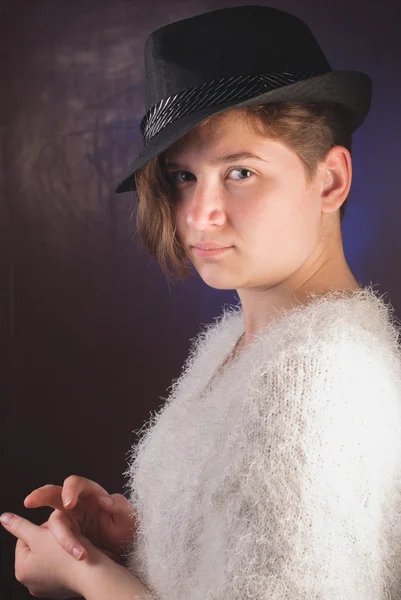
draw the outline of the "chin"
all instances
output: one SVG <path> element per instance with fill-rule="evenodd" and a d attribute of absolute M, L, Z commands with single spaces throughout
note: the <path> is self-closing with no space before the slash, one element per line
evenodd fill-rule
<path fill-rule="evenodd" d="M 230 272 L 222 273 L 214 272 L 216 273 L 206 273 L 204 268 L 198 271 L 199 276 L 201 277 L 205 284 L 214 289 L 226 290 L 238 289 L 236 288 L 241 287 L 241 283 L 238 279 L 238 277 L 233 276 Z"/>

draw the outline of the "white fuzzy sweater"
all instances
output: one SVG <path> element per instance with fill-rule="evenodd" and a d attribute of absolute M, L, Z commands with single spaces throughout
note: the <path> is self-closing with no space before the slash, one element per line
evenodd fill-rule
<path fill-rule="evenodd" d="M 376 600 L 401 598 L 401 350 L 399 324 L 392 307 L 370 285 L 347 296 L 336 290 L 319 297 L 312 293 L 308 303 L 276 311 L 276 316 L 209 386 L 208 382 L 244 332 L 244 319 L 240 306 L 223 306 L 223 313 L 191 340 L 191 351 L 179 378 L 173 381 L 168 398 L 144 426 L 142 438 L 132 447 L 127 471 L 130 499 L 137 511 L 138 529 L 125 564 L 160 600 Z"/>

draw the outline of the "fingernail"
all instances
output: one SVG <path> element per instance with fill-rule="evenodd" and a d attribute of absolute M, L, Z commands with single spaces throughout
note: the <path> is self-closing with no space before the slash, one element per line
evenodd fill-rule
<path fill-rule="evenodd" d="M 78 561 L 81 556 L 82 556 L 83 550 L 83 549 L 78 547 L 74 547 L 72 550 L 72 554 Z"/>
<path fill-rule="evenodd" d="M 5 525 L 9 525 L 14 517 L 15 516 L 9 513 L 5 513 L 1 515 L 0 518 L 1 523 Z"/>
<path fill-rule="evenodd" d="M 101 500 L 109 507 L 111 507 L 113 504 L 113 500 L 111 498 L 107 497 L 101 497 Z"/>
<path fill-rule="evenodd" d="M 72 497 L 71 495 L 67 495 L 64 499 L 63 502 L 64 506 L 68 506 L 71 503 Z"/>

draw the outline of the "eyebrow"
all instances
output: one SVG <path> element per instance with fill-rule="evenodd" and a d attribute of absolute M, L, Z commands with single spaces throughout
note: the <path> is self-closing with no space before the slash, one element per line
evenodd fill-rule
<path fill-rule="evenodd" d="M 216 166 L 234 161 L 242 160 L 252 158 L 264 162 L 270 162 L 250 152 L 244 151 L 240 151 L 240 152 L 233 154 L 222 156 L 212 160 L 208 162 L 212 166 Z M 186 164 L 178 162 L 171 162 L 166 159 L 166 168 L 187 168 Z"/>

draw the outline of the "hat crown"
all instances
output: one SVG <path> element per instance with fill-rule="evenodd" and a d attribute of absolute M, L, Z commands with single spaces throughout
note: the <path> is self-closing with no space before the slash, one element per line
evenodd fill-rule
<path fill-rule="evenodd" d="M 145 43 L 145 107 L 146 111 L 162 99 L 207 82 L 237 75 L 266 73 L 287 70 L 295 72 L 306 71 L 325 73 L 332 70 L 314 35 L 306 24 L 296 16 L 272 7 L 251 5 L 220 9 L 190 17 L 158 28 L 149 35 Z"/>

